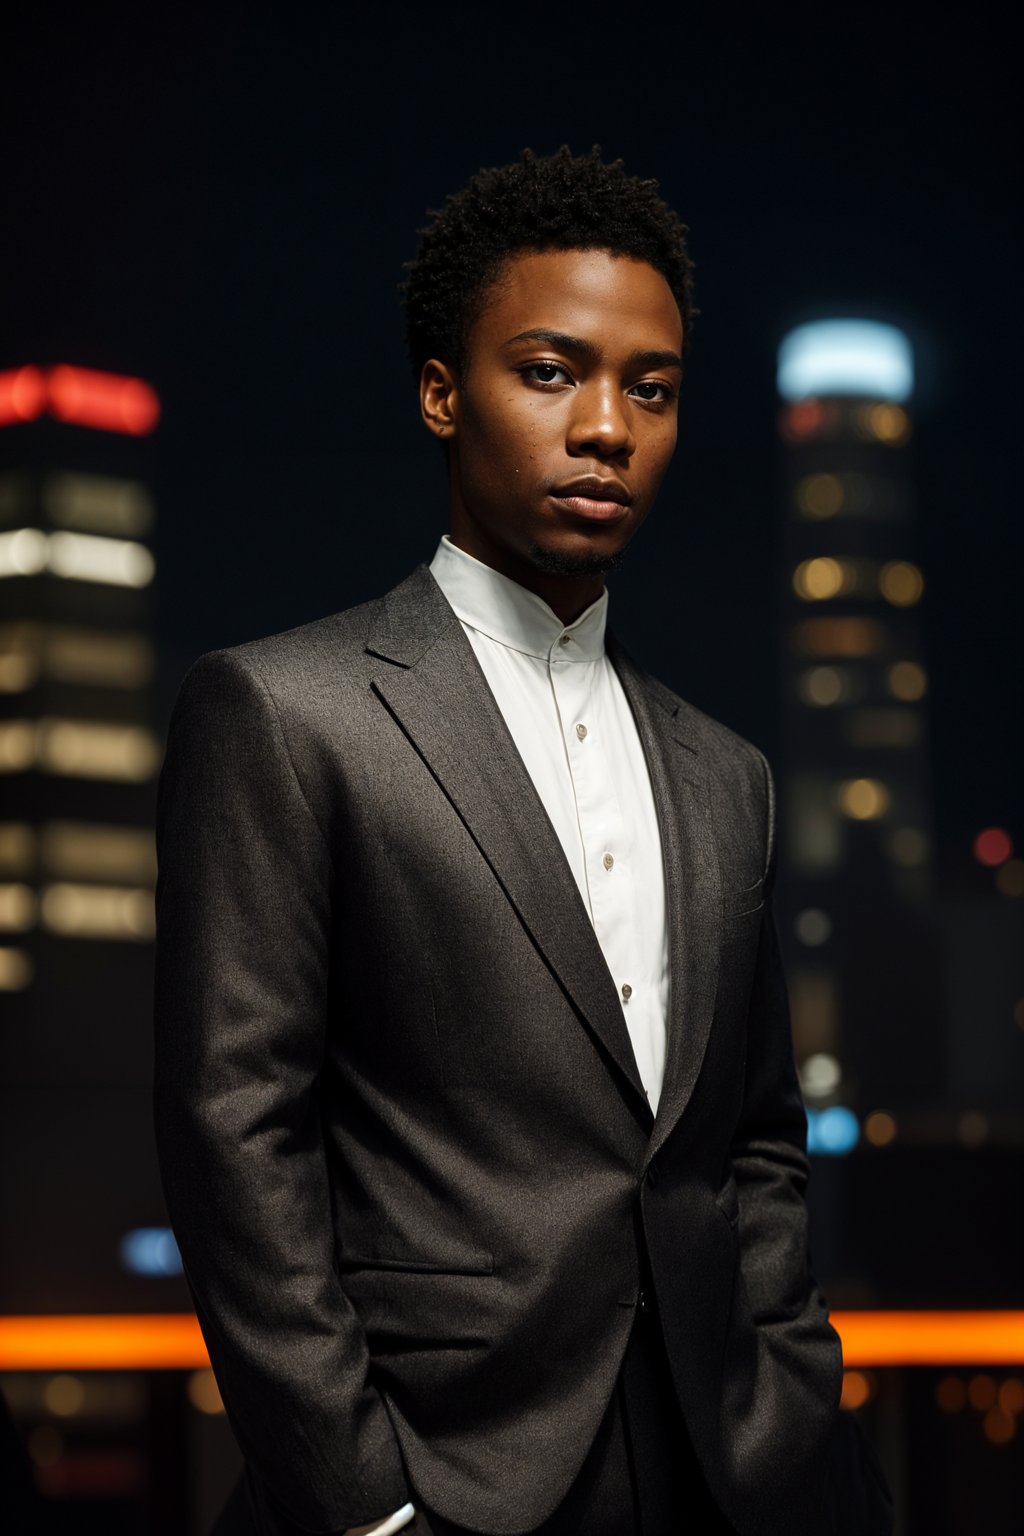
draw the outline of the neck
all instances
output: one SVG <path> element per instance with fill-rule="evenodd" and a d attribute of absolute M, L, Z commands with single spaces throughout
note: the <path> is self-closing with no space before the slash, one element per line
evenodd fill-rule
<path fill-rule="evenodd" d="M 600 572 L 568 573 L 555 573 L 544 571 L 527 558 L 474 537 L 469 530 L 453 527 L 448 534 L 452 543 L 476 559 L 532 592 L 545 602 L 565 625 L 570 624 L 599 598 L 604 588 L 603 576 Z"/>

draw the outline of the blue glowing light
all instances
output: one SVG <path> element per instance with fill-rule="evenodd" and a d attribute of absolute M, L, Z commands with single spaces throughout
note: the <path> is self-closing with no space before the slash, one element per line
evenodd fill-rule
<path fill-rule="evenodd" d="M 825 1156 L 842 1156 L 852 1152 L 859 1139 L 859 1122 L 852 1110 L 842 1106 L 831 1106 L 822 1110 L 808 1110 L 808 1151 L 813 1154 Z"/>
<path fill-rule="evenodd" d="M 894 326 L 874 321 L 836 319 L 805 324 L 790 332 L 779 345 L 777 383 L 780 396 L 789 401 L 832 395 L 862 396 L 898 404 L 907 400 L 914 388 L 913 352 L 908 338 Z"/>
<path fill-rule="evenodd" d="M 161 1277 L 182 1274 L 181 1257 L 171 1229 L 164 1227 L 151 1227 L 131 1230 L 121 1240 L 119 1251 L 122 1265 L 129 1272 L 148 1277 Z"/>

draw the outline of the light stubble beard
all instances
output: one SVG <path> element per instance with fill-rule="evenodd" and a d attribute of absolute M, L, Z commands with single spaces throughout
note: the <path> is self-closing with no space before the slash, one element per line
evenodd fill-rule
<path fill-rule="evenodd" d="M 560 551 L 547 549 L 536 543 L 531 543 L 527 552 L 530 562 L 543 574 L 557 576 L 588 576 L 604 574 L 619 564 L 628 545 L 609 555 L 585 554 L 572 554 Z"/>

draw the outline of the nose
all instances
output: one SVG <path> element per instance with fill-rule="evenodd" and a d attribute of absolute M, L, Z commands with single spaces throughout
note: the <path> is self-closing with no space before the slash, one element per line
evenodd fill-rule
<path fill-rule="evenodd" d="M 574 404 L 568 432 L 568 449 L 575 456 L 595 456 L 603 459 L 615 457 L 630 458 L 636 447 L 627 404 L 616 387 L 611 382 L 594 379 L 580 386 L 575 393 Z"/>

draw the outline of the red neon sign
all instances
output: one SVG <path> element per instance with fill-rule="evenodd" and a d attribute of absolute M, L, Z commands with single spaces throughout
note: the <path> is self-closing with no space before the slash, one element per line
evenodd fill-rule
<path fill-rule="evenodd" d="M 0 373 L 0 426 L 30 421 L 46 413 L 63 422 L 135 436 L 146 436 L 154 430 L 160 415 L 159 399 L 153 387 L 141 379 L 63 364 L 47 369 L 30 365 Z"/>

